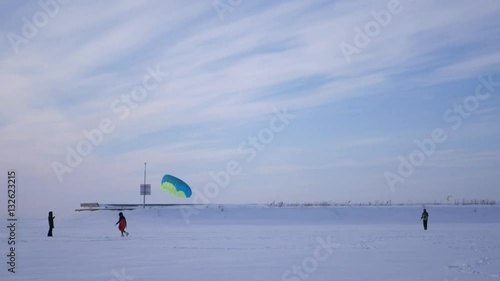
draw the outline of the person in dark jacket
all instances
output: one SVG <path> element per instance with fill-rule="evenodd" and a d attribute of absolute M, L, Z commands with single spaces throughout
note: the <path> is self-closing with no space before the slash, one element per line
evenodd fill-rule
<path fill-rule="evenodd" d="M 122 212 L 120 212 L 119 215 L 119 221 L 114 225 L 118 225 L 118 229 L 121 231 L 121 235 L 123 238 L 125 233 L 127 237 L 129 234 L 129 233 L 125 231 L 126 226 L 127 228 L 127 223 L 125 218 Z"/>
<path fill-rule="evenodd" d="M 48 215 L 49 230 L 47 235 L 48 237 L 52 237 L 53 235 L 52 236 L 52 231 L 54 227 L 54 220 L 55 216 L 53 216 L 53 212 L 51 210 Z"/>
<path fill-rule="evenodd" d="M 424 231 L 425 230 L 427 230 L 427 224 L 429 215 L 427 211 L 425 210 L 427 209 L 423 209 L 423 214 L 422 212 L 421 220 L 423 220 Z"/>

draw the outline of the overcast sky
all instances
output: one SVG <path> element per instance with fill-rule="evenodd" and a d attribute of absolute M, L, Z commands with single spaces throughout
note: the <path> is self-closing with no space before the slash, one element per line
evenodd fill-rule
<path fill-rule="evenodd" d="M 291 202 L 392 200 L 397 201 L 442 201 L 448 198 L 491 199 L 500 200 L 500 6 L 496 0 L 400 1 L 247 1 L 243 0 L 153 1 L 3 1 L 0 6 L 0 82 L 2 86 L 0 108 L 0 164 L 5 198 L 7 170 L 17 169 L 19 215 L 31 215 L 48 211 L 70 212 L 82 202 L 117 203 L 142 203 L 138 185 L 143 182 L 144 162 L 148 165 L 148 181 L 152 186 L 152 195 L 147 197 L 147 203 L 267 203 L 275 200 Z M 186 181 L 193 188 L 193 198 L 177 198 L 159 189 L 163 174 L 172 174 Z M 6 211 L 6 200 L 2 199 L 0 207 Z"/>

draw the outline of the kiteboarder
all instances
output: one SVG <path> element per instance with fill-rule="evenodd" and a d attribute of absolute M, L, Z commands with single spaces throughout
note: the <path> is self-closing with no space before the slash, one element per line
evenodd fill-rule
<path fill-rule="evenodd" d="M 424 230 L 427 230 L 427 224 L 429 215 L 427 211 L 425 210 L 427 209 L 423 209 L 423 212 L 421 216 L 421 220 L 423 220 L 423 224 Z"/>
<path fill-rule="evenodd" d="M 49 231 L 48 232 L 47 236 L 50 237 L 54 236 L 52 235 L 52 231 L 54 227 L 54 220 L 55 216 L 53 216 L 53 212 L 51 210 L 48 214 Z"/>
<path fill-rule="evenodd" d="M 118 225 L 118 229 L 121 231 L 121 235 L 123 238 L 125 233 L 127 237 L 129 234 L 129 233 L 125 231 L 126 226 L 127 228 L 127 223 L 125 218 L 122 212 L 120 212 L 119 215 L 119 221 L 114 225 Z"/>

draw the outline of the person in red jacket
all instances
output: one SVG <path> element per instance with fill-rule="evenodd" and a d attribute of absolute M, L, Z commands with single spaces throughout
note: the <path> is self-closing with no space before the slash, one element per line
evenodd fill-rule
<path fill-rule="evenodd" d="M 123 238 L 125 233 L 127 237 L 129 234 L 129 233 L 125 231 L 126 226 L 127 228 L 127 223 L 125 218 L 122 212 L 120 212 L 119 215 L 119 221 L 114 225 L 118 225 L 118 229 L 121 231 L 121 235 Z"/>

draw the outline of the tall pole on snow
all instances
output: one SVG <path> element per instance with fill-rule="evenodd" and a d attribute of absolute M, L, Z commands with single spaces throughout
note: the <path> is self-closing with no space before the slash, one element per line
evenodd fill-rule
<path fill-rule="evenodd" d="M 145 161 L 144 166 L 144 183 L 142 184 L 140 184 L 140 195 L 143 195 L 143 208 L 145 208 L 145 199 L 146 195 L 151 195 L 151 186 L 150 184 L 146 184 L 147 180 L 146 178 L 147 168 L 147 164 Z"/>
<path fill-rule="evenodd" d="M 144 186 L 146 186 L 146 165 L 147 165 L 145 161 L 144 166 Z M 143 208 L 145 208 L 145 200 L 146 194 L 144 191 L 143 200 Z"/>

